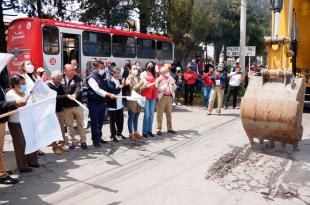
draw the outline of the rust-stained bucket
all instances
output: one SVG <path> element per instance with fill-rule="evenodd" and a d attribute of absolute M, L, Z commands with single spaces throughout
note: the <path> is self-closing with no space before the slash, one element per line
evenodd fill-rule
<path fill-rule="evenodd" d="M 305 82 L 303 78 L 291 78 L 289 72 L 285 72 L 281 70 L 274 70 L 270 71 L 263 71 L 261 76 L 256 76 L 249 80 L 248 86 L 244 96 L 241 101 L 241 117 L 243 126 L 252 145 L 254 142 L 253 138 L 258 138 L 261 144 L 265 139 L 270 141 L 272 148 L 275 141 L 281 141 L 283 148 L 287 143 L 293 145 L 296 150 L 298 143 L 301 140 L 303 132 L 302 121 L 305 87 Z"/>

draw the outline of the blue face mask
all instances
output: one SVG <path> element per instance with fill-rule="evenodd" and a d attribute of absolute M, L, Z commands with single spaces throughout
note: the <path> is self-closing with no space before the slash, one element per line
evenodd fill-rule
<path fill-rule="evenodd" d="M 19 89 L 20 94 L 21 93 L 25 93 L 27 88 L 26 89 L 26 85 L 21 85 Z"/>

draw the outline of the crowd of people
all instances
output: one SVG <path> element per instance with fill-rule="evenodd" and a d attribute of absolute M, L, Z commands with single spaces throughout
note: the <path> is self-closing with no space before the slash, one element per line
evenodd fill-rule
<path fill-rule="evenodd" d="M 206 64 L 199 58 L 190 62 L 184 70 L 177 63 L 165 64 L 163 60 L 157 65 L 151 61 L 146 63 L 144 67 L 138 62 L 132 63 L 128 59 L 123 67 L 119 67 L 113 62 L 108 64 L 94 58 L 87 65 L 86 75 L 82 77 L 75 59 L 69 64 L 64 65 L 64 73 L 53 71 L 48 78 L 45 71 L 42 67 L 35 70 L 31 60 L 26 60 L 21 63 L 18 74 L 11 77 L 10 82 L 11 89 L 6 94 L 2 88 L 0 94 L 0 114 L 4 113 L 32 103 L 27 96 L 37 79 L 41 78 L 49 87 L 57 93 L 56 104 L 56 113 L 60 126 L 63 139 L 50 145 L 55 154 L 59 155 L 74 149 L 78 145 L 84 150 L 89 149 L 86 140 L 85 122 L 83 109 L 76 101 L 87 103 L 89 111 L 91 138 L 94 148 L 100 148 L 104 144 L 108 143 L 103 137 L 102 130 L 105 119 L 108 112 L 110 127 L 110 138 L 115 143 L 122 139 L 138 140 L 142 138 L 154 137 L 153 128 L 154 113 L 157 108 L 157 135 L 162 135 L 163 127 L 163 117 L 165 113 L 167 130 L 170 134 L 176 134 L 172 122 L 172 107 L 180 104 L 183 95 L 185 105 L 193 105 L 193 97 L 194 91 L 204 91 L 205 105 L 208 109 L 208 115 L 212 114 L 215 101 L 217 99 L 217 111 L 220 116 L 223 103 L 224 90 L 227 89 L 226 109 L 230 98 L 233 95 L 233 108 L 236 108 L 238 91 L 243 79 L 240 67 L 237 63 L 230 67 L 224 62 L 215 67 L 211 60 Z M 0 183 L 7 184 L 18 183 L 17 179 L 11 178 L 4 165 L 2 153 L 3 151 L 6 122 L 8 122 L 8 127 L 11 134 L 15 153 L 17 167 L 20 173 L 31 172 L 34 168 L 39 167 L 38 154 L 45 154 L 38 150 L 37 152 L 25 155 L 25 140 L 19 119 L 18 112 L 8 117 L 0 119 Z M 135 100 L 126 100 L 134 92 L 139 94 L 146 99 L 143 106 Z M 123 136 L 124 122 L 124 107 L 128 113 L 127 127 L 129 132 L 129 136 Z M 142 110 L 144 110 L 142 133 L 138 129 L 138 120 Z M 75 137 L 74 123 L 78 126 L 79 141 Z"/>

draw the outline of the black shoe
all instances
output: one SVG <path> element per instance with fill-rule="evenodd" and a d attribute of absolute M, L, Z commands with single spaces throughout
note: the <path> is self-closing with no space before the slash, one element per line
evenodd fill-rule
<path fill-rule="evenodd" d="M 118 137 L 121 137 L 123 139 L 129 139 L 127 138 L 121 134 L 122 135 L 118 135 Z"/>
<path fill-rule="evenodd" d="M 96 142 L 92 144 L 95 146 L 93 147 L 97 148 L 101 148 L 101 144 L 98 142 Z"/>
<path fill-rule="evenodd" d="M 101 138 L 98 140 L 98 143 L 105 144 L 109 143 Z"/>
<path fill-rule="evenodd" d="M 148 138 L 148 135 L 147 134 L 143 134 L 142 137 L 144 138 Z"/>
<path fill-rule="evenodd" d="M 118 139 L 114 136 L 111 136 L 111 139 L 116 143 L 118 143 Z"/>
<path fill-rule="evenodd" d="M 162 134 L 162 132 L 161 131 L 157 131 L 157 135 L 161 136 Z"/>
<path fill-rule="evenodd" d="M 175 134 L 177 134 L 177 132 L 173 130 L 168 130 L 168 133 Z"/>
<path fill-rule="evenodd" d="M 35 168 L 39 168 L 41 166 L 38 164 L 34 164 L 36 165 L 29 165 L 29 167 Z"/>
<path fill-rule="evenodd" d="M 84 141 L 82 144 L 81 142 L 81 147 L 83 150 L 87 150 L 87 145 Z"/>
<path fill-rule="evenodd" d="M 70 144 L 69 145 L 69 149 L 71 150 L 75 149 L 75 145 L 76 144 L 72 143 Z"/>
<path fill-rule="evenodd" d="M 0 178 L 0 184 L 11 185 L 18 183 L 20 181 L 18 179 L 10 178 L 12 177 L 8 176 L 4 178 Z"/>
<path fill-rule="evenodd" d="M 10 175 L 11 175 L 15 172 L 11 170 L 7 170 L 7 174 Z"/>
<path fill-rule="evenodd" d="M 38 150 L 37 154 L 40 156 L 46 155 L 44 154 L 46 153 L 41 150 Z"/>
<path fill-rule="evenodd" d="M 19 169 L 19 172 L 22 173 L 28 173 L 33 171 L 34 170 L 29 167 L 25 168 Z"/>
<path fill-rule="evenodd" d="M 155 136 L 150 132 L 149 131 L 148 136 L 153 137 Z"/>

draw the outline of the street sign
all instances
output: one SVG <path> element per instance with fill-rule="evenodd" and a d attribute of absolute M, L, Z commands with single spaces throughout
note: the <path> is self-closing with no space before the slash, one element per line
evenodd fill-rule
<path fill-rule="evenodd" d="M 240 47 L 227 47 L 226 50 L 226 55 L 230 57 L 237 56 L 241 55 L 240 54 Z M 245 51 L 245 56 L 256 56 L 256 46 L 246 46 Z"/>

